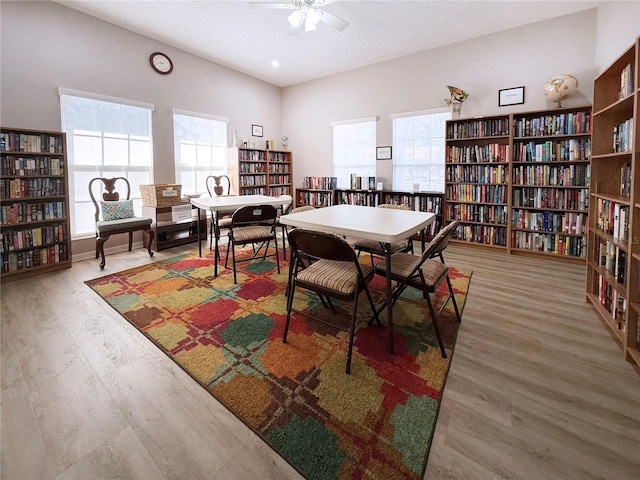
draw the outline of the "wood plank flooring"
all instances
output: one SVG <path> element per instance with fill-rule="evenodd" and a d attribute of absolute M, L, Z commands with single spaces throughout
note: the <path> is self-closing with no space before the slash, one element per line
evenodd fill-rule
<path fill-rule="evenodd" d="M 89 279 L 194 250 L 193 245 L 158 252 L 151 260 L 143 249 L 108 255 L 105 271 L 100 271 L 97 260 L 75 262 L 72 269 L 1 285 L 1 475 L 2 480 L 77 479 L 299 479 L 297 472 L 82 283 Z M 638 480 L 640 476 L 640 378 L 587 303 L 584 294 L 585 266 L 451 245 L 444 254 L 449 265 L 474 271 L 427 467 L 425 479 L 577 479 Z"/>

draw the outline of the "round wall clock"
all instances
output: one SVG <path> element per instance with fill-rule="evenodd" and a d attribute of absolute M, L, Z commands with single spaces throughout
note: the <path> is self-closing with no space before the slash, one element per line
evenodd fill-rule
<path fill-rule="evenodd" d="M 160 74 L 168 74 L 172 72 L 173 68 L 173 64 L 170 58 L 166 54 L 159 52 L 155 52 L 151 54 L 150 59 L 151 66 Z"/>

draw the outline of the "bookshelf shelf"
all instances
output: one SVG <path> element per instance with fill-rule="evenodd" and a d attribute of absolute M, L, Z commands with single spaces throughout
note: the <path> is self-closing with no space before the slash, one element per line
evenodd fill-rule
<path fill-rule="evenodd" d="M 66 137 L 63 132 L 41 131 L 1 127 L 0 132 L 0 275 L 2 283 L 71 267 L 71 248 L 66 147 Z"/>
<path fill-rule="evenodd" d="M 593 144 L 592 149 L 591 180 L 592 190 L 589 207 L 589 249 L 587 267 L 587 298 L 617 341 L 621 344 L 626 360 L 640 367 L 640 325 L 638 319 L 640 312 L 640 245 L 634 240 L 640 237 L 640 132 L 637 115 L 640 111 L 640 92 L 637 88 L 639 77 L 637 60 L 640 49 L 640 38 L 594 80 Z"/>

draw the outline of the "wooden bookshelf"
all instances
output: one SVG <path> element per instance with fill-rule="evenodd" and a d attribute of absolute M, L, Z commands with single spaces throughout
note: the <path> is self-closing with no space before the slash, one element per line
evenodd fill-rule
<path fill-rule="evenodd" d="M 452 238 L 456 241 L 504 250 L 508 253 L 541 255 L 559 259 L 584 262 L 587 254 L 587 240 L 591 144 L 591 106 L 553 109 L 474 119 L 451 120 L 447 122 L 446 143 L 446 192 L 445 221 L 459 220 L 462 224 Z"/>
<path fill-rule="evenodd" d="M 532 252 L 584 261 L 587 254 L 587 241 L 591 146 L 591 106 L 583 108 L 546 110 L 513 115 L 513 133 L 511 153 L 511 179 L 512 185 L 510 234 L 511 252 Z"/>
<path fill-rule="evenodd" d="M 640 149 L 640 130 L 637 116 L 640 111 L 640 96 L 638 72 L 638 55 L 640 51 L 640 36 L 633 45 L 624 52 L 604 71 L 594 80 L 594 96 L 590 199 L 589 208 L 586 299 L 592 303 L 600 318 L 621 346 L 628 361 L 640 366 L 640 269 Z"/>
<path fill-rule="evenodd" d="M 445 221 L 460 220 L 460 226 L 452 236 L 452 240 L 507 250 L 509 234 L 508 236 L 510 194 L 509 169 L 510 132 L 511 118 L 507 115 L 477 119 L 449 120 L 446 125 L 445 182 L 446 203 L 445 208 Z"/>
<path fill-rule="evenodd" d="M 231 194 L 248 195 L 255 194 L 277 196 L 285 194 L 292 195 L 293 161 L 292 152 L 251 148 L 229 147 L 227 157 L 227 173 L 231 180 Z"/>
<path fill-rule="evenodd" d="M 64 132 L 41 131 L 0 127 L 0 248 L 1 282 L 5 282 L 71 267 L 71 245 L 68 185 L 68 171 L 66 151 L 66 137 Z"/>
<path fill-rule="evenodd" d="M 305 177 L 303 181 L 303 188 L 296 188 L 295 203 L 296 207 L 311 205 L 315 207 L 324 207 L 334 205 L 334 198 L 337 182 L 337 177 Z"/>

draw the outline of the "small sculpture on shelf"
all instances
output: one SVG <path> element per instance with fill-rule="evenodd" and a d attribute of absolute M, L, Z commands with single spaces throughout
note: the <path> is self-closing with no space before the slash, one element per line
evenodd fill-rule
<path fill-rule="evenodd" d="M 550 100 L 557 103 L 557 107 L 561 109 L 562 105 L 561 102 L 575 93 L 578 86 L 578 82 L 577 78 L 569 74 L 561 74 L 553 77 L 547 81 L 544 87 L 544 95 Z"/>
<path fill-rule="evenodd" d="M 444 99 L 447 105 L 452 107 L 452 114 L 453 118 L 460 118 L 460 114 L 463 102 L 468 98 L 470 94 L 460 88 L 448 85 L 447 86 L 450 92 L 450 99 Z"/>
<path fill-rule="evenodd" d="M 288 137 L 284 135 L 281 137 L 282 145 L 283 150 L 286 150 L 288 145 Z"/>

